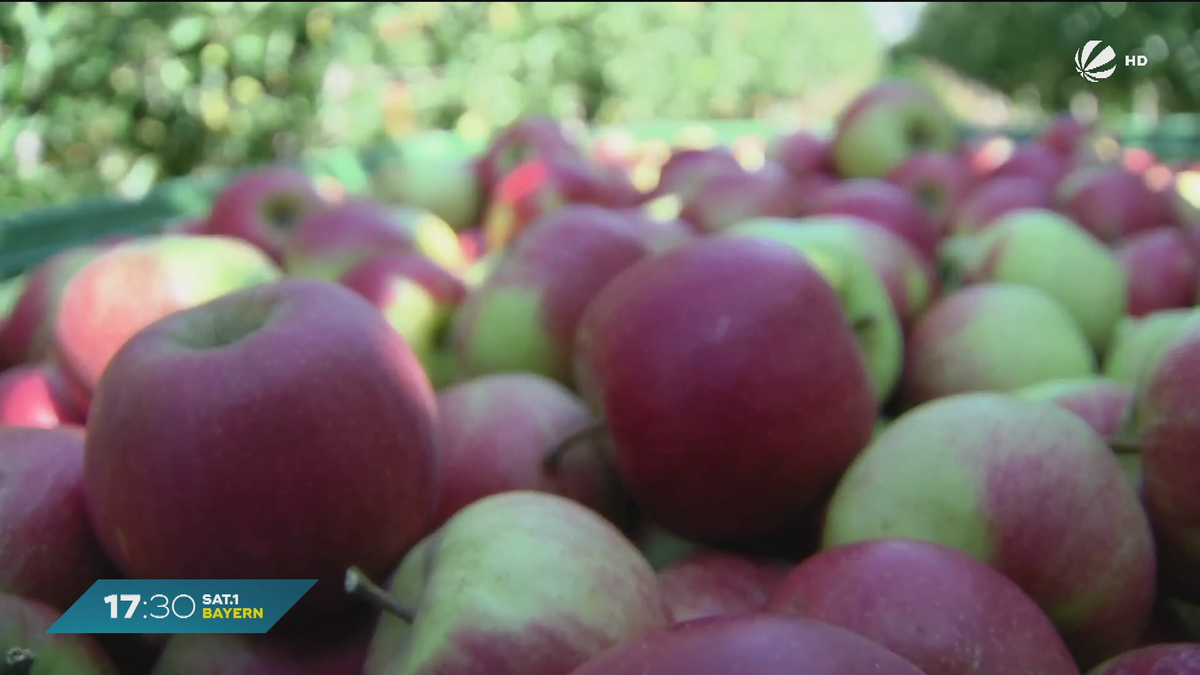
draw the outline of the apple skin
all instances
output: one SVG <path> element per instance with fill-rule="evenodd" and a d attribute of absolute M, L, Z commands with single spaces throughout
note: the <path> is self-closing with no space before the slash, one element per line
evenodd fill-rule
<path fill-rule="evenodd" d="M 462 270 L 467 264 L 457 236 L 447 223 L 432 213 L 411 207 L 387 207 L 372 200 L 359 198 L 343 202 L 309 218 L 298 225 L 284 244 L 284 268 L 289 275 L 336 281 L 351 268 L 369 257 L 382 253 L 406 252 L 423 255 L 451 270 Z"/>
<path fill-rule="evenodd" d="M 237 238 L 216 236 L 154 235 L 130 241 L 110 248 L 84 265 L 69 281 L 61 296 L 53 328 L 53 358 L 62 375 L 70 398 L 76 407 L 87 413 L 94 388 L 113 355 L 133 334 L 161 317 L 191 307 L 236 290 L 276 280 L 281 276 L 277 267 L 262 251 Z"/>
<path fill-rule="evenodd" d="M 1029 595 L 1054 622 L 1079 663 L 1086 668 L 1133 646 L 1148 625 L 1155 598 L 1155 547 L 1146 515 L 1118 460 L 1104 442 L 1081 418 L 1057 407 L 992 392 L 957 395 L 926 404 L 901 416 L 861 454 L 845 475 L 830 504 L 822 542 L 826 548 L 870 539 L 909 538 L 950 546 L 992 565 Z"/>
<path fill-rule="evenodd" d="M 942 234 L 914 197 L 901 187 L 880 179 L 859 179 L 844 181 L 826 191 L 813 207 L 810 215 L 850 215 L 873 221 L 902 239 L 922 255 L 931 260 L 935 258 Z"/>
<path fill-rule="evenodd" d="M 562 675 L 612 645 L 673 623 L 650 564 L 611 523 L 574 501 L 545 493 L 514 490 L 490 496 L 469 505 L 411 551 L 392 577 L 390 592 L 415 612 L 412 623 L 384 614 L 373 637 L 365 675 L 400 673 L 408 675 L 449 675 L 483 673 L 498 675 Z"/>
<path fill-rule="evenodd" d="M 562 157 L 569 158 L 583 157 L 585 151 L 555 118 L 539 115 L 531 115 L 520 118 L 502 130 L 493 138 L 485 152 L 478 160 L 477 169 L 486 199 L 491 199 L 500 181 L 518 166 L 533 159 Z"/>
<path fill-rule="evenodd" d="M 1034 179 L 1018 176 L 991 179 L 970 190 L 956 206 L 950 220 L 950 234 L 973 233 L 985 229 L 1001 217 L 1013 211 L 1032 208 L 1050 210 L 1055 207 L 1053 190 Z"/>
<path fill-rule="evenodd" d="M 948 242 L 942 252 L 943 268 L 966 283 L 991 282 L 1014 283 L 1040 290 L 1061 303 L 1083 331 L 1092 347 L 1101 354 L 1107 350 L 1116 326 L 1125 315 L 1127 304 L 1127 281 L 1123 268 L 1112 252 L 1090 234 L 1062 215 L 1051 211 L 1028 209 L 1008 213 L 985 230 L 973 235 L 962 235 Z"/>
<path fill-rule="evenodd" d="M 98 246 L 84 246 L 66 250 L 54 255 L 36 267 L 27 279 L 6 320 L 0 327 L 0 367 L 43 361 L 51 355 L 53 343 L 53 326 L 64 290 L 71 279 L 80 269 L 98 255 L 102 249 Z"/>
<path fill-rule="evenodd" d="M 1056 114 L 1038 135 L 1037 142 L 1051 150 L 1066 158 L 1076 158 L 1093 132 L 1092 126 L 1077 119 L 1068 112 Z"/>
<path fill-rule="evenodd" d="M 338 282 L 371 302 L 406 341 L 423 365 L 435 388 L 448 384 L 452 375 L 440 360 L 442 337 L 449 328 L 453 313 L 466 297 L 467 289 L 462 280 L 426 257 L 410 253 L 385 253 L 365 260 L 348 271 Z"/>
<path fill-rule="evenodd" d="M 1017 391 L 1013 394 L 1026 400 L 1052 403 L 1077 415 L 1104 438 L 1109 438 L 1120 432 L 1126 411 L 1133 399 L 1134 389 L 1130 385 L 1101 377 L 1046 381 Z"/>
<path fill-rule="evenodd" d="M 845 319 L 852 327 L 880 403 L 888 400 L 898 381 L 902 369 L 903 343 L 902 329 L 885 288 L 851 238 L 856 233 L 837 216 L 814 216 L 797 220 L 775 219 L 755 219 L 745 221 L 725 231 L 727 235 L 761 238 L 786 244 L 806 258 L 822 275 L 839 296 Z"/>
<path fill-rule="evenodd" d="M 863 92 L 845 108 L 837 121 L 832 147 L 832 159 L 839 174 L 847 178 L 883 178 L 913 155 L 922 152 L 948 152 L 954 148 L 957 138 L 955 123 L 949 112 L 932 92 L 913 82 L 899 79 L 881 81 Z"/>
<path fill-rule="evenodd" d="M 50 428 L 67 425 L 82 426 L 85 421 L 84 415 L 70 402 L 56 368 L 49 364 L 26 364 L 0 372 L 0 425 L 10 425 L 41 428 Z"/>
<path fill-rule="evenodd" d="M 179 634 L 171 636 L 151 675 L 362 675 L 369 647 L 370 630 L 358 630 L 347 636 L 338 635 L 335 639 L 280 640 L 277 636 L 222 634 Z"/>
<path fill-rule="evenodd" d="M 647 239 L 629 214 L 589 205 L 570 205 L 549 213 L 520 238 L 484 282 L 470 293 L 457 312 L 452 330 L 452 342 L 460 379 L 496 372 L 523 371 L 541 374 L 573 387 L 572 368 L 576 327 L 594 296 L 622 271 L 650 253 Z"/>
<path fill-rule="evenodd" d="M 971 185 L 970 176 L 962 161 L 955 155 L 942 152 L 923 152 L 911 156 L 887 175 L 888 181 L 904 189 L 924 207 L 929 217 L 940 231 L 946 231 L 952 210 L 967 194 Z"/>
<path fill-rule="evenodd" d="M 319 582 L 283 620 L 301 620 L 322 611 L 332 614 L 348 605 L 341 583 L 350 564 L 381 576 L 428 531 L 437 497 L 435 396 L 412 351 L 372 305 L 348 289 L 320 280 L 292 279 L 246 289 L 165 317 L 137 333 L 116 354 L 100 381 L 88 426 L 85 468 L 87 499 L 93 530 L 123 573 L 132 578 L 315 578 Z"/>
<path fill-rule="evenodd" d="M 680 623 L 667 629 L 630 640 L 596 657 L 569 675 L 739 675 L 752 673 L 758 675 L 923 675 L 920 670 L 900 657 L 878 645 L 845 630 L 810 620 L 767 614 L 708 617 Z"/>
<path fill-rule="evenodd" d="M 1154 524 L 1159 547 L 1163 590 L 1167 595 L 1189 602 L 1200 602 L 1200 504 L 1200 424 L 1194 416 L 1194 377 L 1200 377 L 1200 327 L 1193 323 L 1168 345 L 1141 385 L 1129 423 L 1128 430 L 1140 440 L 1146 508 Z"/>
<path fill-rule="evenodd" d="M 277 264 L 283 261 L 283 245 L 293 228 L 309 217 L 323 210 L 327 205 L 309 176 L 299 170 L 286 167 L 270 167 L 246 173 L 233 180 L 214 200 L 205 222 L 203 234 L 231 236 L 247 241 L 271 257 Z"/>
<path fill-rule="evenodd" d="M 716 170 L 700 178 L 694 192 L 683 199 L 680 218 L 702 233 L 717 233 L 747 219 L 758 217 L 789 217 L 795 215 L 794 201 L 790 193 L 790 177 L 780 165 L 768 162 L 758 170 L 748 171 L 740 167 Z"/>
<path fill-rule="evenodd" d="M 482 228 L 477 226 L 463 230 L 458 233 L 458 240 L 463 252 L 464 257 L 468 264 L 473 264 L 483 257 L 487 252 L 486 241 L 486 235 Z"/>
<path fill-rule="evenodd" d="M 1119 167 L 1103 166 L 1086 166 L 1075 170 L 1062 181 L 1057 190 L 1061 210 L 1068 216 L 1103 242 L 1112 243 L 1144 231 L 1152 230 L 1174 223 L 1174 207 L 1167 193 L 1153 191 L 1140 177 Z"/>
<path fill-rule="evenodd" d="M 1200 671 L 1200 644 L 1187 643 L 1155 645 L 1131 651 L 1114 658 L 1091 671 L 1088 675 L 1191 675 Z"/>
<path fill-rule="evenodd" d="M 402 152 L 397 159 L 382 166 L 372 177 L 371 194 L 382 203 L 397 206 L 407 206 L 432 213 L 443 220 L 457 232 L 479 223 L 483 207 L 483 189 L 478 173 L 475 159 L 424 152 Z"/>
<path fill-rule="evenodd" d="M 1163 310 L 1139 317 L 1126 317 L 1117 325 L 1112 342 L 1104 360 L 1104 377 L 1136 387 L 1140 386 L 1147 375 L 1154 368 L 1166 347 L 1176 338 L 1188 330 L 1191 326 L 1200 324 L 1200 311 L 1191 308 L 1185 309 Z"/>
<path fill-rule="evenodd" d="M 702 543 L 718 543 L 771 535 L 818 507 L 845 467 L 870 439 L 877 403 L 870 376 L 835 291 L 812 264 L 787 244 L 751 237 L 705 237 L 632 265 L 601 290 L 582 317 L 576 341 L 577 384 L 605 421 L 614 442 L 614 461 L 626 487 L 648 518 L 681 536 Z"/>
<path fill-rule="evenodd" d="M 1072 162 L 1068 159 L 1041 144 L 1030 142 L 1015 145 L 1008 157 L 985 176 L 984 180 L 994 180 L 1005 177 L 1025 177 L 1052 188 L 1058 185 L 1072 170 Z"/>
<path fill-rule="evenodd" d="M 0 563 L 0 593 L 16 595 L 41 602 L 64 611 L 100 578 L 111 576 L 113 569 L 92 533 L 85 508 L 83 476 L 84 433 L 78 428 L 41 429 L 0 425 L 0 462 L 0 518 L 5 523 L 0 532 L 0 546 L 6 553 Z"/>
<path fill-rule="evenodd" d="M 795 565 L 783 561 L 759 559 L 719 552 L 707 552 L 690 556 L 667 567 L 658 574 L 662 591 L 677 622 L 712 616 L 750 613 L 760 611 L 773 591 Z"/>
<path fill-rule="evenodd" d="M 537 158 L 521 164 L 503 178 L 496 188 L 488 205 L 483 224 L 488 250 L 499 250 L 512 244 L 541 217 L 569 204 L 588 204 L 611 208 L 626 208 L 635 206 L 643 202 L 643 195 L 635 188 L 627 175 L 618 169 L 593 164 L 582 158 L 570 157 Z"/>
<path fill-rule="evenodd" d="M 442 390 L 437 398 L 441 441 L 439 457 L 442 475 L 438 511 L 433 523 L 438 527 L 471 503 L 490 495 L 513 490 L 532 490 L 557 494 L 581 503 L 619 525 L 628 524 L 628 504 L 618 480 L 608 465 L 604 447 L 597 443 L 580 443 L 562 456 L 562 464 L 551 472 L 542 465 L 548 451 L 559 441 L 593 422 L 586 404 L 572 392 L 553 380 L 529 373 L 502 373 L 475 378 Z"/>
<path fill-rule="evenodd" d="M 800 564 L 779 584 L 765 606 L 765 611 L 808 618 L 852 631 L 908 660 L 928 675 L 1080 675 L 1070 652 L 1045 614 L 1018 586 L 988 565 L 958 550 L 924 541 L 900 539 L 877 539 L 838 546 L 821 552 Z"/>
<path fill-rule="evenodd" d="M 1191 244 L 1183 232 L 1173 226 L 1139 233 L 1117 243 L 1114 252 L 1125 271 L 1128 282 L 1128 314 L 1137 317 L 1161 310 L 1189 308 L 1196 304 L 1197 289 L 1200 284 L 1200 268 Z"/>
<path fill-rule="evenodd" d="M 0 594 L 0 654 L 8 655 L 13 649 L 24 649 L 34 652 L 34 664 L 30 675 L 118 675 L 118 671 L 92 636 L 73 634 L 47 634 L 46 631 L 62 616 L 60 611 L 42 603 L 12 595 Z"/>
<path fill-rule="evenodd" d="M 685 199 L 694 196 L 708 175 L 722 172 L 744 170 L 730 149 L 725 146 L 716 146 L 711 148 L 701 149 L 676 149 L 660 168 L 658 184 L 652 193 L 653 198 L 673 194 Z"/>
<path fill-rule="evenodd" d="M 910 329 L 906 345 L 905 368 L 902 378 L 901 398 L 908 407 L 949 395 L 980 391 L 1008 392 L 1046 381 L 1092 376 L 1096 369 L 1095 358 L 1083 333 L 1062 307 L 1048 296 L 1038 290 L 1012 284 L 987 283 L 970 286 L 954 292 L 937 301 Z"/>
<path fill-rule="evenodd" d="M 829 142 L 806 130 L 800 129 L 775 137 L 766 150 L 766 158 L 779 164 L 793 177 L 799 178 L 813 174 L 832 174 L 833 168 Z"/>

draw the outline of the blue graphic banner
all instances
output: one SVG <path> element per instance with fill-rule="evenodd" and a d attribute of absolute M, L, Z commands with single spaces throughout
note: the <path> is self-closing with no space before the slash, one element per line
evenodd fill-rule
<path fill-rule="evenodd" d="M 197 633 L 235 634 L 260 634 L 266 632 L 311 589 L 316 580 L 109 580 L 99 580 L 50 627 L 48 633 L 79 634 L 149 633 L 168 634 Z"/>

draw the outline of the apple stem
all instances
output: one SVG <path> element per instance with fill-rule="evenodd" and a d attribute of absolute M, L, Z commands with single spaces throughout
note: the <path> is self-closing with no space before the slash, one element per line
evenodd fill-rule
<path fill-rule="evenodd" d="M 1107 439 L 1107 443 L 1114 452 L 1120 454 L 1136 454 L 1140 452 L 1141 448 L 1141 444 L 1139 439 L 1120 434 L 1117 434 Z"/>
<path fill-rule="evenodd" d="M 360 570 L 356 567 L 352 567 L 347 570 L 345 578 L 345 590 L 350 595 L 365 601 L 380 610 L 391 614 L 410 624 L 415 620 L 415 611 L 373 582 Z"/>
<path fill-rule="evenodd" d="M 5 653 L 3 661 L 0 665 L 0 675 L 31 675 L 36 658 L 36 653 L 29 649 L 20 647 L 15 647 L 10 649 Z"/>
<path fill-rule="evenodd" d="M 543 460 L 543 468 L 549 472 L 556 472 L 560 467 L 564 457 L 571 449 L 581 442 L 596 438 L 606 431 L 604 420 L 597 420 L 567 435 L 552 447 Z"/>

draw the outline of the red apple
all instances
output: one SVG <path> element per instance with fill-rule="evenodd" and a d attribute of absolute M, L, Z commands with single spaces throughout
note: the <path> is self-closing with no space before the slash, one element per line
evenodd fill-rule
<path fill-rule="evenodd" d="M 17 298 L 6 321 L 0 327 L 0 367 L 41 361 L 50 356 L 53 343 L 53 326 L 63 292 L 71 278 L 88 262 L 100 253 L 101 248 L 97 246 L 84 246 L 63 251 L 49 258 L 34 269 Z"/>
<path fill-rule="evenodd" d="M 1133 399 L 1133 387 L 1121 382 L 1099 377 L 1046 381 L 1018 391 L 1016 394 L 1024 398 L 1052 403 L 1075 414 L 1086 422 L 1103 437 L 1110 438 L 1118 434 L 1124 421 L 1127 410 Z"/>
<path fill-rule="evenodd" d="M 83 426 L 84 415 L 70 402 L 56 368 L 48 364 L 26 364 L 0 373 L 0 425 L 10 425 L 45 428 L 67 425 Z"/>
<path fill-rule="evenodd" d="M 1092 131 L 1090 125 L 1083 123 L 1068 112 L 1063 112 L 1053 117 L 1037 137 L 1039 143 L 1066 158 L 1075 158 L 1079 153 Z"/>
<path fill-rule="evenodd" d="M 709 552 L 690 556 L 668 566 L 658 574 L 662 592 L 677 622 L 712 616 L 751 613 L 761 610 L 778 585 L 792 569 L 793 565 L 783 561 L 755 559 L 721 552 Z"/>
<path fill-rule="evenodd" d="M 1189 643 L 1157 645 L 1134 650 L 1115 658 L 1091 671 L 1088 675 L 1193 675 L 1200 672 L 1200 644 Z"/>
<path fill-rule="evenodd" d="M 949 547 L 910 539 L 879 539 L 833 547 L 803 562 L 780 583 L 765 606 L 766 611 L 805 617 L 850 630 L 900 655 L 930 675 L 1020 675 L 1033 672 L 1042 675 L 1079 675 L 1072 657 L 1049 618 L 1017 585 L 984 563 Z"/>
<path fill-rule="evenodd" d="M 578 158 L 583 157 L 583 150 L 558 121 L 552 118 L 543 116 L 528 116 L 514 122 L 495 136 L 478 163 L 478 171 L 485 195 L 491 196 L 501 180 L 521 164 L 534 159 L 559 157 Z"/>
<path fill-rule="evenodd" d="M 888 181 L 905 189 L 924 207 L 928 215 L 941 231 L 945 231 L 953 208 L 961 201 L 970 186 L 970 177 L 962 161 L 956 156 L 946 153 L 923 152 L 912 156 L 886 176 Z"/>
<path fill-rule="evenodd" d="M 935 258 L 938 244 L 943 234 L 918 201 L 903 188 L 880 179 L 856 179 L 843 182 L 826 191 L 813 208 L 813 215 L 836 214 L 855 216 L 873 221 L 904 240 L 918 252 L 930 260 Z"/>
<path fill-rule="evenodd" d="M 971 189 L 955 207 L 950 217 L 950 229 L 953 234 L 975 233 L 989 226 L 1001 217 L 1013 211 L 1032 208 L 1049 210 L 1055 207 L 1054 193 L 1050 188 L 1033 178 L 1015 176 L 995 178 L 982 183 Z"/>
<path fill-rule="evenodd" d="M 674 151 L 660 169 L 658 184 L 652 194 L 657 197 L 675 193 L 682 199 L 687 199 L 694 195 L 706 177 L 713 173 L 738 170 L 743 168 L 727 146 L 717 146 L 712 148 L 702 149 L 678 149 Z"/>
<path fill-rule="evenodd" d="M 1035 143 L 1022 143 L 1016 145 L 1006 159 L 986 175 L 985 180 L 992 180 L 1003 177 L 1023 177 L 1035 180 L 1052 189 L 1059 184 L 1072 169 L 1071 161 L 1043 145 Z"/>
<path fill-rule="evenodd" d="M 1163 310 L 1189 308 L 1196 304 L 1197 287 L 1200 283 L 1200 269 L 1195 252 L 1185 233 L 1178 228 L 1164 227 L 1137 234 L 1122 240 L 1116 244 L 1115 253 L 1125 271 L 1128 290 L 1128 314 L 1137 317 Z"/>
<path fill-rule="evenodd" d="M 577 386 L 598 408 L 613 438 L 615 464 L 634 498 L 652 520 L 682 536 L 710 543 L 770 535 L 816 509 L 841 472 L 870 439 L 876 406 L 872 382 L 836 292 L 804 256 L 786 244 L 749 237 L 702 238 L 632 265 L 606 285 L 589 305 L 577 332 Z"/>
<path fill-rule="evenodd" d="M 547 453 L 556 443 L 593 422 L 586 405 L 569 390 L 554 381 L 533 374 L 513 372 L 484 376 L 447 388 L 438 395 L 442 483 L 435 525 L 439 526 L 470 503 L 495 493 L 518 490 L 534 490 L 552 493 L 575 500 L 621 525 L 627 518 L 622 490 L 606 461 L 603 447 L 598 444 L 576 447 L 561 456 L 562 462 L 553 468 L 543 465 Z"/>
<path fill-rule="evenodd" d="M 845 108 L 838 119 L 832 146 L 833 160 L 839 174 L 848 178 L 883 178 L 913 155 L 922 152 L 946 152 L 954 148 L 957 132 L 952 116 L 935 94 L 918 83 L 908 80 L 894 79 L 881 81 L 863 92 Z"/>
<path fill-rule="evenodd" d="M 353 267 L 368 258 L 381 253 L 413 253 L 423 255 L 451 270 L 461 270 L 467 263 L 455 232 L 445 222 L 432 213 L 410 207 L 388 207 L 368 199 L 352 199 L 327 209 L 307 219 L 296 227 L 283 245 L 284 269 L 292 276 L 303 276 L 335 281 Z"/>
<path fill-rule="evenodd" d="M 62 293 L 54 325 L 54 359 L 62 374 L 72 403 L 87 413 L 92 392 L 113 354 L 138 330 L 164 316 L 239 289 L 277 279 L 280 272 L 265 254 L 242 240 L 221 236 L 193 236 L 171 234 L 150 236 L 117 245 L 88 262 L 71 279 Z"/>
<path fill-rule="evenodd" d="M 483 224 L 488 250 L 500 249 L 512 243 L 537 219 L 569 204 L 587 204 L 605 207 L 620 208 L 635 206 L 642 201 L 641 194 L 622 171 L 594 165 L 581 158 L 559 157 L 532 160 L 520 165 L 502 179 L 495 190 L 486 213 Z"/>
<path fill-rule="evenodd" d="M 202 634 L 180 634 L 172 636 L 151 675 L 363 675 L 371 632 L 359 630 L 352 635 L 313 639 L 281 639 L 277 636 Z"/>
<path fill-rule="evenodd" d="M 476 262 L 485 255 L 487 251 L 486 242 L 486 234 L 481 227 L 472 227 L 458 233 L 458 240 L 463 252 L 463 256 L 468 264 Z"/>
<path fill-rule="evenodd" d="M 104 652 L 91 636 L 72 634 L 50 634 L 46 632 L 61 616 L 60 611 L 38 602 L 10 595 L 0 594 L 0 650 L 3 660 L 0 664 L 3 672 L 21 675 L 117 675 L 117 670 Z"/>
<path fill-rule="evenodd" d="M 1174 206 L 1168 193 L 1154 191 L 1138 176 L 1118 167 L 1096 167 L 1090 166 L 1077 169 L 1064 179 L 1058 189 L 1058 196 L 1063 212 L 1102 241 L 1111 243 L 1141 232 L 1155 229 L 1174 223 Z"/>
<path fill-rule="evenodd" d="M 786 171 L 777 164 L 769 163 L 754 171 L 737 168 L 715 170 L 700 178 L 693 194 L 683 199 L 680 218 L 704 234 L 718 232 L 745 220 L 757 217 L 789 217 L 795 215 L 793 199 L 789 193 L 791 180 Z"/>
<path fill-rule="evenodd" d="M 776 137 L 768 148 L 766 157 L 782 166 L 792 176 L 798 178 L 814 174 L 831 174 L 833 169 L 829 143 L 806 130 L 797 130 Z"/>
<path fill-rule="evenodd" d="M 382 578 L 429 529 L 437 496 L 435 395 L 411 350 L 371 304 L 346 288 L 321 280 L 295 279 L 249 288 L 163 318 L 134 335 L 113 358 L 98 386 L 88 428 L 85 474 L 89 511 L 97 536 L 123 572 L 133 578 L 318 578 L 318 583 L 283 620 L 343 609 L 347 600 L 342 590 L 345 568 L 355 564 Z"/>
<path fill-rule="evenodd" d="M 301 171 L 285 167 L 269 167 L 246 173 L 233 180 L 215 199 L 206 220 L 205 234 L 225 235 L 240 238 L 256 246 L 278 263 L 282 261 L 282 246 L 292 229 L 302 221 L 326 207 L 310 177 Z"/>
<path fill-rule="evenodd" d="M 111 576 L 112 568 L 92 533 L 85 510 L 83 477 L 84 437 L 82 430 L 73 428 L 46 429 L 0 426 L 0 523 L 0 549 L 6 552 L 0 560 L 0 592 L 35 600 L 64 611 L 77 600 L 100 578 Z"/>
<path fill-rule="evenodd" d="M 794 213 L 798 216 L 805 216 L 814 214 L 814 205 L 818 204 L 827 192 L 837 186 L 841 181 L 837 177 L 826 174 L 811 174 L 803 177 L 793 177 L 790 182 L 789 191 Z"/>
<path fill-rule="evenodd" d="M 805 619 L 759 614 L 751 615 L 709 617 L 686 622 L 625 641 L 574 670 L 570 675 L 797 675 L 924 675 L 919 669 L 881 646 L 842 629 Z"/>

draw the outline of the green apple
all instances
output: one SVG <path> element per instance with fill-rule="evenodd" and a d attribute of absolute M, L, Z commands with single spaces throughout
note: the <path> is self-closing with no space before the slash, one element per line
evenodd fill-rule
<path fill-rule="evenodd" d="M 1107 349 L 1117 324 L 1126 313 L 1127 299 L 1126 276 L 1120 262 L 1098 239 L 1061 214 L 1041 209 L 1022 209 L 1002 216 L 982 232 L 955 237 L 943 247 L 943 262 L 952 275 L 967 283 L 990 281 L 1014 283 L 1038 289 L 1060 302 L 1083 330 L 1093 348 L 1100 354 Z"/>
<path fill-rule="evenodd" d="M 477 225 L 482 214 L 483 202 L 483 189 L 471 158 L 461 157 L 410 147 L 403 148 L 398 157 L 391 159 L 376 171 L 372 180 L 372 193 L 381 203 L 415 207 L 429 212 L 439 217 L 457 231 Z"/>
<path fill-rule="evenodd" d="M 837 217 L 818 217 L 795 219 L 764 218 L 747 220 L 725 230 L 721 236 L 752 237 L 773 240 L 789 245 L 806 258 L 822 275 L 839 296 L 846 319 L 852 325 L 878 397 L 881 401 L 886 400 L 896 386 L 901 372 L 903 348 L 902 332 L 887 291 L 855 244 L 855 231 Z"/>
<path fill-rule="evenodd" d="M 832 160 L 840 176 L 855 178 L 883 178 L 913 155 L 923 152 L 950 152 L 958 139 L 954 119 L 936 95 L 914 81 L 903 79 L 890 79 L 879 82 L 865 91 L 844 110 L 837 123 L 832 145 Z"/>
<path fill-rule="evenodd" d="M 1200 322 L 1200 311 L 1193 309 L 1176 309 L 1160 311 L 1140 317 L 1126 317 L 1118 324 L 1110 347 L 1104 360 L 1104 373 L 1106 377 L 1136 387 L 1140 385 L 1148 371 L 1152 369 L 1166 346 L 1175 338 L 1186 331 L 1190 325 Z"/>
<path fill-rule="evenodd" d="M 625 640 L 671 624 L 671 618 L 653 569 L 640 552 L 613 525 L 586 507 L 565 498 L 540 492 L 512 491 L 486 497 L 465 508 L 408 553 L 393 576 L 389 595 L 382 595 L 352 569 L 347 578 L 348 591 L 390 608 L 377 627 L 368 658 L 365 675 L 445 675 L 481 673 L 519 673 L 523 675 L 560 675 L 569 672 L 593 656 Z"/>

